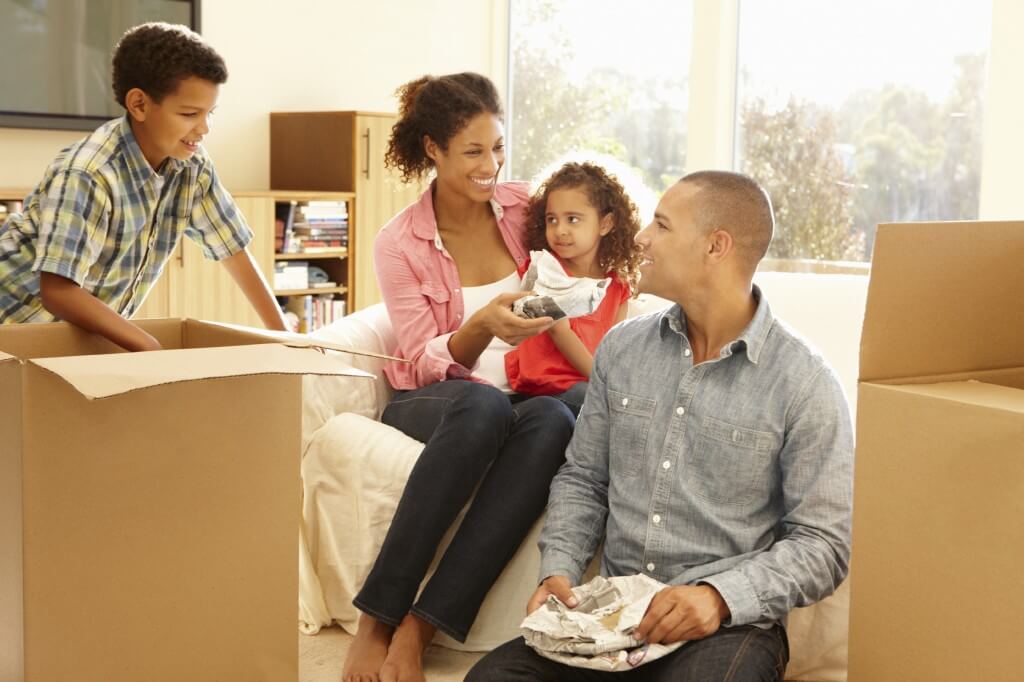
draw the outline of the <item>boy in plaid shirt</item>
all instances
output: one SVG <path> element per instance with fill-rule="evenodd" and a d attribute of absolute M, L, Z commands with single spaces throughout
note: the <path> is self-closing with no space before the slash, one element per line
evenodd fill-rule
<path fill-rule="evenodd" d="M 113 58 L 113 96 L 126 110 L 126 115 L 105 124 L 90 135 L 62 151 L 50 165 L 41 183 L 27 196 L 23 213 L 13 213 L 0 229 L 0 323 L 66 321 L 103 336 L 129 350 L 156 350 L 160 344 L 150 335 L 127 320 L 139 308 L 183 234 L 194 240 L 208 258 L 221 260 L 269 329 L 287 329 L 270 289 L 246 248 L 253 235 L 230 195 L 222 186 L 200 142 L 209 131 L 209 121 L 227 72 L 223 59 L 195 33 L 183 26 L 149 22 L 129 30 L 116 46 Z"/>

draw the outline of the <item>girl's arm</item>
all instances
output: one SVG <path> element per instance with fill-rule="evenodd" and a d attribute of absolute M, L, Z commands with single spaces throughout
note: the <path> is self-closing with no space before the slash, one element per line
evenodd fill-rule
<path fill-rule="evenodd" d="M 567 318 L 556 323 L 548 332 L 552 340 L 558 349 L 574 368 L 589 379 L 593 363 L 593 357 L 585 346 L 572 330 Z M 624 320 L 628 313 L 628 299 L 620 304 L 615 320 L 616 324 Z"/>
<path fill-rule="evenodd" d="M 589 380 L 593 363 L 593 357 L 583 343 L 571 329 L 568 318 L 564 318 L 549 328 L 548 333 L 557 348 L 573 367 Z"/>

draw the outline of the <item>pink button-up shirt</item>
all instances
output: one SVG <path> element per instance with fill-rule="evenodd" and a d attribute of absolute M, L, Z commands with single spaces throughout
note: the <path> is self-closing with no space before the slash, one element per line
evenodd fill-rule
<path fill-rule="evenodd" d="M 374 253 L 377 278 L 398 343 L 395 356 L 413 361 L 409 363 L 387 363 L 385 373 L 394 388 L 400 390 L 412 389 L 447 379 L 464 379 L 484 381 L 473 376 L 478 364 L 468 368 L 455 361 L 448 348 L 448 339 L 464 322 L 464 307 L 458 269 L 440 240 L 433 206 L 431 186 L 419 199 L 393 218 L 380 232 L 375 240 Z M 529 256 L 525 245 L 526 209 L 529 199 L 527 182 L 507 182 L 497 184 L 491 204 L 502 237 L 518 268 Z"/>

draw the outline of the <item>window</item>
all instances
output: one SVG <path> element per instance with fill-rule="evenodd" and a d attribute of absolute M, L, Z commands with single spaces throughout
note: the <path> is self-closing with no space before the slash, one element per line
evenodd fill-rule
<path fill-rule="evenodd" d="M 638 173 L 652 193 L 659 194 L 682 175 L 685 165 L 686 131 L 692 2 L 676 0 L 653 0 L 625 5 L 619 0 L 512 0 L 510 4 L 510 64 L 509 169 L 511 178 L 542 180 L 548 166 L 574 153 L 611 155 Z M 639 205 L 646 203 L 641 197 L 632 196 Z"/>
<path fill-rule="evenodd" d="M 881 222 L 973 219 L 978 217 L 981 162 L 982 103 L 990 20 L 989 4 L 960 0 L 926 7 L 908 0 L 862 0 L 844 3 L 813 0 L 740 2 L 738 51 L 736 168 L 753 176 L 770 190 L 779 224 L 769 256 L 779 259 L 869 260 L 876 225 Z"/>

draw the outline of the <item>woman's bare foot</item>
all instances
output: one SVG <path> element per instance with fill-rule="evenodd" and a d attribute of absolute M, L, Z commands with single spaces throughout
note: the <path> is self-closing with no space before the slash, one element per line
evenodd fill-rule
<path fill-rule="evenodd" d="M 378 682 L 380 670 L 386 659 L 388 651 L 395 629 L 371 616 L 364 613 L 359 618 L 357 633 L 347 653 L 342 675 L 342 682 Z"/>
<path fill-rule="evenodd" d="M 426 682 L 423 670 L 423 653 L 435 634 L 436 628 L 410 613 L 404 619 L 394 634 L 384 663 L 380 670 L 380 682 Z"/>

